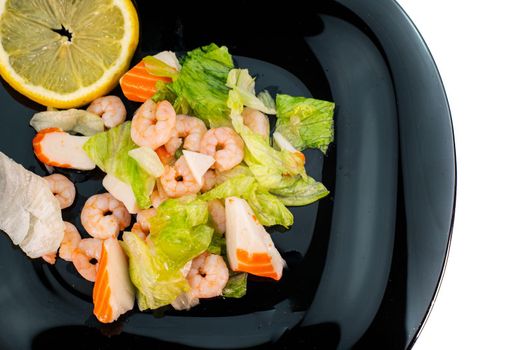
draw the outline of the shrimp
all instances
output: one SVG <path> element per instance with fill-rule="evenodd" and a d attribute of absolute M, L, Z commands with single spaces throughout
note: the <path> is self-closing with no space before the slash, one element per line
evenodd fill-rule
<path fill-rule="evenodd" d="M 175 127 L 176 121 L 176 115 L 172 105 L 167 101 L 162 101 L 156 104 L 149 98 L 136 112 L 132 120 L 131 131 L 131 138 L 137 145 L 150 147 L 155 150 L 169 141 Z"/>
<path fill-rule="evenodd" d="M 164 146 L 164 147 L 166 150 L 170 155 L 174 155 L 183 143 L 183 140 L 179 137 L 176 135 L 174 136 L 172 136 Z"/>
<path fill-rule="evenodd" d="M 201 192 L 206 192 L 214 188 L 217 183 L 217 178 L 216 173 L 215 171 L 210 169 L 211 170 L 207 170 L 203 177 L 203 183 L 201 188 Z"/>
<path fill-rule="evenodd" d="M 64 222 L 65 228 L 64 232 L 64 236 L 59 249 L 59 257 L 66 261 L 71 261 L 74 250 L 78 247 L 79 242 L 81 241 L 81 237 L 76 227 L 72 224 L 68 222 Z"/>
<path fill-rule="evenodd" d="M 190 194 L 194 194 L 200 191 L 201 186 L 196 181 L 188 167 L 185 157 L 181 156 L 173 166 L 165 165 L 164 173 L 161 175 L 160 180 L 163 189 L 169 197 L 175 198 Z"/>
<path fill-rule="evenodd" d="M 144 240 L 145 240 L 148 234 L 145 232 L 143 230 L 140 224 L 138 223 L 134 223 L 131 229 L 131 232 L 135 234 L 140 238 Z"/>
<path fill-rule="evenodd" d="M 88 281 L 95 282 L 97 271 L 98 266 L 98 262 L 100 259 L 102 247 L 102 240 L 97 239 L 93 238 L 85 238 L 80 241 L 77 248 L 73 252 L 72 257 L 72 261 L 79 274 Z M 92 263 L 92 259 L 97 260 L 97 263 Z"/>
<path fill-rule="evenodd" d="M 212 156 L 216 161 L 213 166 L 219 171 L 225 171 L 230 169 L 239 164 L 244 159 L 244 143 L 241 137 L 232 129 L 228 127 L 212 128 L 206 132 L 201 141 L 200 152 Z"/>
<path fill-rule="evenodd" d="M 76 192 L 74 185 L 68 178 L 63 175 L 59 174 L 54 174 L 44 177 L 45 181 L 46 180 L 51 191 L 55 196 L 59 203 L 61 209 L 64 209 L 72 205 L 75 198 Z"/>
<path fill-rule="evenodd" d="M 156 208 L 151 208 L 149 209 L 145 209 L 139 211 L 136 218 L 137 222 L 132 226 L 132 232 L 138 234 L 141 238 L 145 239 L 148 234 L 149 234 L 150 230 L 150 226 L 149 219 L 156 215 Z"/>
<path fill-rule="evenodd" d="M 116 237 L 120 230 L 122 230 L 131 224 L 131 216 L 122 202 L 121 202 L 108 193 L 92 195 L 86 202 L 81 212 L 81 223 L 89 234 L 95 238 L 104 239 L 112 237 Z"/>
<path fill-rule="evenodd" d="M 228 281 L 229 275 L 228 269 L 222 257 L 218 255 L 212 254 L 206 252 L 192 260 L 192 266 L 188 274 L 187 279 L 191 288 L 192 297 L 201 298 L 209 298 L 221 295 L 223 289 Z"/>
<path fill-rule="evenodd" d="M 54 253 L 49 253 L 42 256 L 42 259 L 48 263 L 52 265 L 54 265 L 56 261 L 56 252 L 52 252 Z"/>
<path fill-rule="evenodd" d="M 208 210 L 214 227 L 217 232 L 221 234 L 224 234 L 226 230 L 226 219 L 225 208 L 221 200 L 215 199 L 208 202 Z"/>
<path fill-rule="evenodd" d="M 176 126 L 178 138 L 184 139 L 183 149 L 184 148 L 191 151 L 199 152 L 201 141 L 203 136 L 207 131 L 205 123 L 201 120 L 195 117 L 184 115 L 177 115 L 176 120 Z"/>
<path fill-rule="evenodd" d="M 101 116 L 105 126 L 108 128 L 114 127 L 124 122 L 126 118 L 126 109 L 122 101 L 119 97 L 115 96 L 104 96 L 94 100 L 87 109 L 87 111 Z"/>
<path fill-rule="evenodd" d="M 169 198 L 162 187 L 162 183 L 161 185 L 160 181 L 157 185 L 157 187 L 152 193 L 150 197 L 152 202 L 152 206 L 155 208 L 159 207 L 165 200 Z"/>
<path fill-rule="evenodd" d="M 250 129 L 254 132 L 262 136 L 266 139 L 268 139 L 269 135 L 270 126 L 268 117 L 264 114 L 258 110 L 247 107 L 242 111 L 243 120 L 244 124 Z"/>

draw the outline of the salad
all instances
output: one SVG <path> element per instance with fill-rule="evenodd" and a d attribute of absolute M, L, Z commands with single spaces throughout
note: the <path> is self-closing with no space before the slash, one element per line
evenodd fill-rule
<path fill-rule="evenodd" d="M 180 59 L 170 50 L 146 57 L 119 78 L 124 97 L 141 105 L 130 115 L 119 96 L 104 96 L 96 99 L 85 109 L 48 110 L 35 114 L 29 123 L 37 132 L 32 141 L 35 156 L 53 173 L 43 179 L 26 170 L 0 152 L 0 186 L 12 189 L 0 204 L 15 203 L 12 211 L 0 211 L 0 228 L 32 258 L 41 258 L 53 265 L 58 258 L 71 262 L 82 277 L 93 282 L 93 312 L 99 321 L 106 323 L 114 321 L 137 304 L 140 311 L 171 305 L 178 310 L 189 309 L 205 298 L 241 298 L 246 294 L 248 277 L 252 275 L 279 281 L 286 272 L 286 264 L 266 228 L 277 225 L 288 229 L 295 221 L 288 207 L 308 205 L 328 195 L 326 186 L 307 175 L 303 149 L 316 148 L 325 153 L 334 138 L 333 123 L 334 103 L 317 99 L 256 91 L 255 80 L 247 69 L 236 67 L 227 47 L 211 44 L 185 53 Z M 105 174 L 102 184 L 107 192 L 93 195 L 86 200 L 80 215 L 81 224 L 90 237 L 83 237 L 73 224 L 62 221 L 60 210 L 69 207 L 75 199 L 75 184 L 62 174 L 52 172 L 55 167 L 88 171 L 99 167 Z M 275 119 L 275 127 L 272 133 L 270 119 Z M 42 224 L 36 230 L 34 222 Z"/>

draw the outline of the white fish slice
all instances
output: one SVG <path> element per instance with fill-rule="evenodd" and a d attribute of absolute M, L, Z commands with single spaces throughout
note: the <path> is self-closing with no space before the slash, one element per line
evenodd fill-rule
<path fill-rule="evenodd" d="M 45 180 L 27 170 L 0 151 L 0 194 L 0 228 L 8 234 L 14 244 L 18 244 L 29 257 L 36 258 L 49 253 L 57 251 L 64 235 L 64 225 L 61 215 L 60 205 L 50 190 Z"/>

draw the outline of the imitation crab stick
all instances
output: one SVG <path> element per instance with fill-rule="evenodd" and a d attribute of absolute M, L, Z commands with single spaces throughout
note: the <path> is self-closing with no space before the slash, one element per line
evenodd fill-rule
<path fill-rule="evenodd" d="M 67 133 L 58 128 L 48 128 L 42 130 L 37 133 L 32 142 L 35 155 L 41 162 L 49 166 L 54 166 L 64 168 L 71 168 L 81 170 L 89 170 L 94 169 L 96 165 L 88 156 L 82 148 L 84 144 L 90 137 L 84 136 L 74 136 Z"/>
<path fill-rule="evenodd" d="M 141 61 L 121 77 L 120 84 L 123 93 L 128 100 L 139 102 L 144 102 L 153 96 L 156 92 L 156 85 L 158 81 L 167 82 L 171 82 L 172 78 L 155 76 L 149 73 L 146 69 L 144 61 Z"/>
<path fill-rule="evenodd" d="M 117 239 L 111 238 L 104 241 L 95 282 L 93 290 L 94 314 L 101 323 L 109 323 L 114 321 L 122 314 L 132 309 L 134 305 L 134 289 L 129 278 L 127 258 Z"/>
<path fill-rule="evenodd" d="M 270 236 L 258 221 L 253 211 L 245 200 L 237 197 L 228 197 L 225 201 L 226 227 L 226 235 L 227 253 L 230 266 L 233 271 L 243 271 L 254 275 L 271 278 L 277 280 L 281 278 L 283 269 L 285 262 L 275 247 Z"/>

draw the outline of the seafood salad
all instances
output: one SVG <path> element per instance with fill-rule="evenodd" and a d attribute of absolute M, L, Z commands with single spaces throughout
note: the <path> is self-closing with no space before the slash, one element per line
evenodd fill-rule
<path fill-rule="evenodd" d="M 120 88 L 127 101 L 112 95 L 98 97 L 82 108 L 57 110 L 53 108 L 35 114 L 29 124 L 37 131 L 32 141 L 35 157 L 49 169 L 49 175 L 42 178 L 24 169 L 0 152 L 0 187 L 27 194 L 14 199 L 8 196 L 16 208 L 0 213 L 0 227 L 30 258 L 42 258 L 49 264 L 55 264 L 58 258 L 71 262 L 78 274 L 93 284 L 93 314 L 103 323 L 113 322 L 136 305 L 140 311 L 171 305 L 178 310 L 190 309 L 206 298 L 241 298 L 247 293 L 247 280 L 257 276 L 278 282 L 287 271 L 287 266 L 266 228 L 273 226 L 291 227 L 295 220 L 288 207 L 308 205 L 328 195 L 329 191 L 322 183 L 309 176 L 305 169 L 304 149 L 316 148 L 325 153 L 334 138 L 333 121 L 334 103 L 317 99 L 256 91 L 256 81 L 247 69 L 236 67 L 227 47 L 211 44 L 185 53 L 179 57 L 173 52 L 165 51 L 144 58 L 120 77 Z M 71 206 L 76 196 L 75 183 L 56 170 L 60 168 L 83 172 L 99 169 L 105 173 L 102 183 L 105 190 L 86 199 L 80 214 L 81 228 L 62 220 L 61 210 Z M 0 207 L 7 206 L 6 199 L 0 199 Z M 39 228 L 29 224 L 30 220 L 41 224 Z M 133 111 L 124 107 L 136 104 Z"/>

